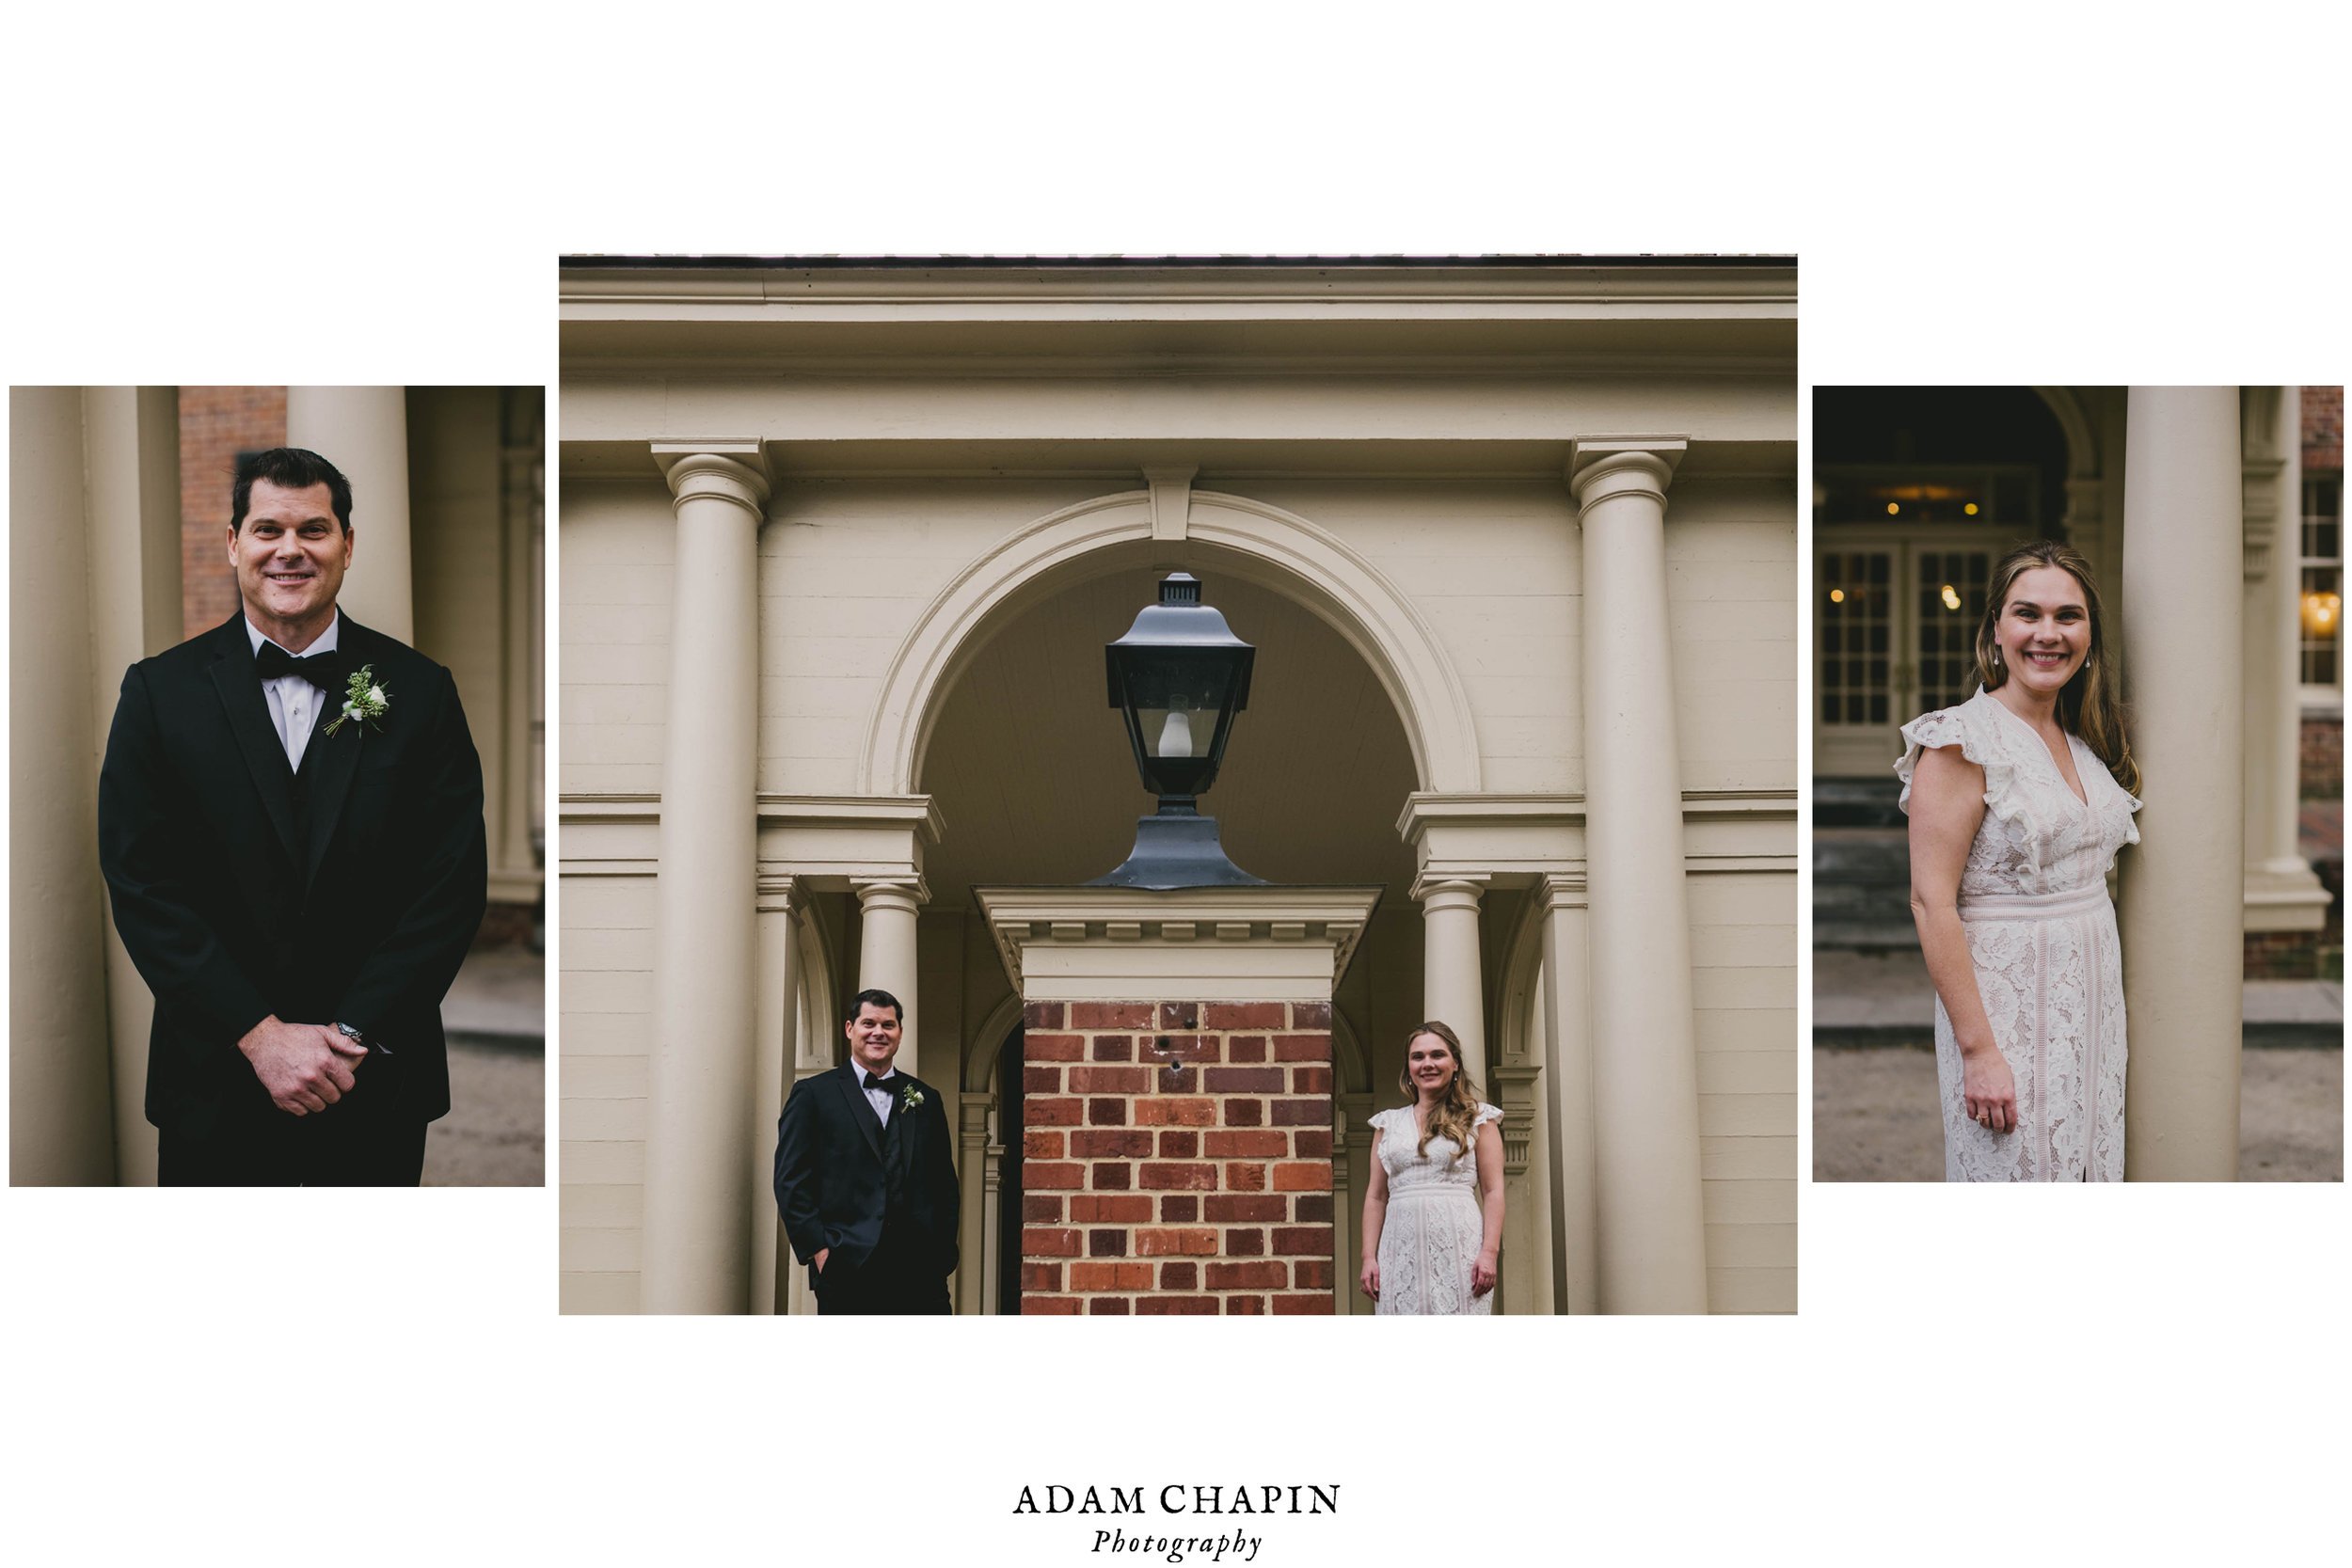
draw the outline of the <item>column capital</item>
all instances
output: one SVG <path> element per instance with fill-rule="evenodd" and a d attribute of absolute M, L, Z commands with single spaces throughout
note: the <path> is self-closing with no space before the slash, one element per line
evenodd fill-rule
<path fill-rule="evenodd" d="M 732 501 L 753 514 L 755 520 L 763 518 L 771 491 L 771 479 L 762 443 L 756 439 L 730 439 L 653 441 L 650 451 L 662 470 L 674 496 L 674 507 L 694 499 L 717 499 Z"/>
<path fill-rule="evenodd" d="M 914 913 L 930 897 L 928 886 L 918 871 L 904 874 L 877 877 L 853 877 L 849 879 L 850 887 L 858 898 L 863 911 L 877 908 L 897 909 Z"/>
<path fill-rule="evenodd" d="M 1482 895 L 1491 879 L 1487 873 L 1467 874 L 1456 871 L 1449 871 L 1439 874 L 1423 873 L 1417 875 L 1408 895 L 1427 910 L 1466 907 L 1476 911 Z"/>
<path fill-rule="evenodd" d="M 1585 877 L 1581 873 L 1548 873 L 1542 877 L 1538 885 L 1538 895 L 1545 908 L 1551 911 L 1589 908 L 1590 895 Z"/>
<path fill-rule="evenodd" d="M 1652 494 L 1662 499 L 1674 473 L 1688 451 L 1687 437 L 1668 436 L 1633 436 L 1582 437 L 1572 442 L 1565 478 L 1579 507 L 1588 507 L 1605 499 L 1629 492 Z"/>
<path fill-rule="evenodd" d="M 763 872 L 756 879 L 756 908 L 759 912 L 782 913 L 790 916 L 797 924 L 805 907 L 803 879 L 788 874 L 773 874 Z"/>

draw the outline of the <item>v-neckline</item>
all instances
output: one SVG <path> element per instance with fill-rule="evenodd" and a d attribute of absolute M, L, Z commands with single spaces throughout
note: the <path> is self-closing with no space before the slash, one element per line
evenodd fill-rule
<path fill-rule="evenodd" d="M 2047 760 L 2069 797 L 2084 811 L 2090 810 L 2089 788 L 2080 755 L 2075 750 L 2077 737 L 2070 732 L 2064 732 L 2069 756 L 2074 763 L 2079 787 L 2067 780 L 2066 771 L 2037 728 L 2010 708 L 1989 690 L 1981 690 L 1979 694 L 2031 736 L 2039 752 Z"/>

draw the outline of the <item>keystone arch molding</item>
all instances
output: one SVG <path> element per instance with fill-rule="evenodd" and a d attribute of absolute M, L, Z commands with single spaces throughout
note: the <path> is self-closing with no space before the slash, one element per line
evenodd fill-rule
<path fill-rule="evenodd" d="M 1281 508 L 1243 497 L 1197 490 L 1190 494 L 1185 540 L 1226 551 L 1237 575 L 1293 599 L 1333 627 L 1370 666 L 1401 718 L 1422 791 L 1477 793 L 1482 768 L 1473 723 L 1458 676 L 1419 609 L 1372 564 L 1325 529 Z M 1151 491 L 1144 489 L 1102 496 L 1052 513 L 1014 532 L 966 565 L 928 606 L 893 658 L 858 763 L 860 789 L 870 794 L 914 794 L 940 700 L 979 648 L 993 618 L 1017 612 L 1068 582 L 1067 570 L 1113 546 L 1152 541 Z"/>

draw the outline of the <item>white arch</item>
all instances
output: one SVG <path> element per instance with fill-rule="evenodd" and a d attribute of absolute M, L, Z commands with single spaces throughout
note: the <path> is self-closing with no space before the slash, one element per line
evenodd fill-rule
<path fill-rule="evenodd" d="M 1369 562 L 1327 530 L 1281 508 L 1243 497 L 1197 490 L 1190 497 L 1187 539 L 1232 553 L 1242 577 L 1291 597 L 1329 625 L 1366 660 L 1395 706 L 1411 750 L 1421 790 L 1469 793 L 1480 789 L 1481 762 L 1467 700 L 1454 668 L 1419 609 Z M 893 658 L 861 752 L 856 777 L 865 794 L 914 794 L 940 698 L 979 647 L 986 624 L 1088 574 L 1082 562 L 1114 546 L 1152 539 L 1150 492 L 1139 490 L 1104 496 L 1046 515 L 1018 531 L 963 567 L 926 609 Z"/>
<path fill-rule="evenodd" d="M 2098 442 L 2088 413 L 2074 388 L 2050 386 L 2032 388 L 2059 422 L 2069 448 L 2068 480 L 2096 479 L 2100 469 Z"/>

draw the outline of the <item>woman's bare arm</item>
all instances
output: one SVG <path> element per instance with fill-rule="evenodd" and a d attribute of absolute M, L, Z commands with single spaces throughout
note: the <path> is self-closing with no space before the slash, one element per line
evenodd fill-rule
<path fill-rule="evenodd" d="M 1909 809 L 1911 906 L 1930 975 L 1951 1024 L 1963 1060 L 1968 1116 L 1999 1132 L 2015 1126 L 2014 1078 L 1994 1038 L 1975 977 L 1974 966 L 1957 908 L 1959 885 L 1969 849 L 1986 813 L 1984 769 L 1966 759 L 1957 746 L 1924 749 L 1914 770 Z"/>

